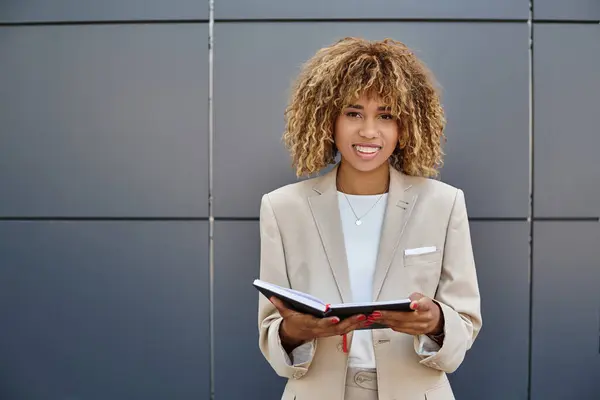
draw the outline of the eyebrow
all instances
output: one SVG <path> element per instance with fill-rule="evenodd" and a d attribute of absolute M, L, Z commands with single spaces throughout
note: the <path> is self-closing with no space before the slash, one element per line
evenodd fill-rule
<path fill-rule="evenodd" d="M 353 104 L 349 105 L 345 108 L 352 108 L 362 110 L 365 108 L 361 105 Z M 378 111 L 390 111 L 391 109 L 391 107 L 387 106 L 380 106 L 379 108 L 378 106 Z"/>

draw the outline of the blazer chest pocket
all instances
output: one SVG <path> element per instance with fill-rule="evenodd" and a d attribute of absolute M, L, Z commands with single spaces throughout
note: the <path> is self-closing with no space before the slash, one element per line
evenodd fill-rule
<path fill-rule="evenodd" d="M 442 254 L 441 249 L 435 248 L 423 248 L 423 250 L 417 249 L 408 249 L 404 251 L 403 260 L 404 258 L 404 267 L 422 266 L 432 265 L 441 262 Z"/>

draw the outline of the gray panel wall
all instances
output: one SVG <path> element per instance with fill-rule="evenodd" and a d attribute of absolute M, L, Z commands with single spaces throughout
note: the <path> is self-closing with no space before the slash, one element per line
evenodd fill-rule
<path fill-rule="evenodd" d="M 218 399 L 242 399 L 246 398 L 267 399 L 279 399 L 286 381 L 275 374 L 260 352 L 258 345 L 258 328 L 257 309 L 258 293 L 250 283 L 259 275 L 260 246 L 258 221 L 218 221 L 214 227 L 215 251 L 215 337 L 215 391 Z M 231 310 L 236 310 L 234 317 Z"/>
<path fill-rule="evenodd" d="M 428 19 L 435 18 L 479 19 L 526 19 L 528 15 L 528 2 L 523 0 L 504 0 L 500 2 L 492 0 L 456 0 L 451 2 L 443 0 L 432 0 L 425 2 L 417 0 L 388 1 L 384 0 L 373 0 L 368 2 L 357 0 L 331 0 L 323 2 L 316 0 L 295 1 L 263 0 L 216 0 L 215 17 L 221 19 L 234 19 L 238 20 L 253 19 L 360 19 L 373 18 L 377 19 L 400 18 Z"/>
<path fill-rule="evenodd" d="M 9 400 L 82 399 L 210 399 L 210 324 L 208 212 L 208 55 L 206 47 L 208 7 L 197 2 L 143 2 L 5 1 L 0 2 L 0 141 L 0 371 L 0 398 Z M 183 18 L 199 20 L 193 23 L 136 23 L 142 20 Z"/>
<path fill-rule="evenodd" d="M 207 222 L 165 221 L 62 221 L 3 221 L 0 225 L 0 319 L 2 326 L 0 333 L 0 398 L 10 400 L 33 399 L 194 399 L 207 398 L 209 391 L 209 330 L 206 322 L 208 309 Z"/>
<path fill-rule="evenodd" d="M 532 353 L 533 371 L 531 383 L 533 400 L 545 400 L 597 399 L 600 392 L 600 289 L 600 224 L 588 222 L 556 222 L 544 221 L 534 223 L 535 236 L 533 280 L 533 332 Z"/>
<path fill-rule="evenodd" d="M 581 20 L 598 21 L 600 18 L 600 3 L 596 0 L 570 0 L 566 1 L 562 0 L 535 0 L 533 11 L 535 19 L 554 20 Z"/>
<path fill-rule="evenodd" d="M 0 3 L 0 22 L 63 22 L 86 21 L 94 22 L 101 21 L 129 21 L 152 20 L 189 20 L 208 19 L 208 2 L 192 0 L 106 0 L 100 1 L 86 0 L 5 0 Z"/>
<path fill-rule="evenodd" d="M 471 226 L 471 233 L 482 298 L 482 314 L 484 318 L 484 325 L 477 340 L 467 356 L 462 366 L 450 377 L 457 399 L 516 400 L 528 399 L 528 360 L 529 310 L 527 306 L 530 294 L 528 279 L 529 270 L 528 266 L 529 256 L 528 242 L 529 228 L 527 222 L 514 221 L 472 221 Z"/>
<path fill-rule="evenodd" d="M 270 369 L 257 348 L 257 294 L 249 282 L 259 274 L 258 208 L 261 194 L 296 180 L 281 141 L 287 90 L 300 65 L 320 47 L 346 35 L 400 39 L 416 50 L 440 80 L 448 120 L 446 160 L 441 179 L 466 190 L 485 326 L 461 368 L 450 377 L 458 399 L 596 399 L 598 391 L 599 258 L 600 164 L 594 151 L 600 146 L 596 117 L 599 100 L 599 4 L 594 0 L 536 0 L 533 5 L 533 70 L 529 70 L 529 1 L 342 1 L 215 0 L 213 188 L 209 188 L 208 73 L 209 1 L 181 0 L 122 1 L 26 0 L 0 2 L 0 315 L 0 399 L 210 399 L 278 399 L 285 382 Z M 214 216 L 214 297 L 209 296 L 209 216 Z M 210 341 L 210 306 L 214 312 L 214 341 Z M 533 82 L 533 111 L 529 109 L 530 78 Z M 209 192 L 215 199 L 209 215 Z M 585 351 L 572 351 L 579 343 Z"/>
<path fill-rule="evenodd" d="M 540 195 L 535 197 L 535 215 L 539 217 L 587 217 L 600 215 L 600 163 L 597 150 L 600 146 L 600 130 L 597 117 L 600 109 L 600 25 L 566 24 L 535 25 L 534 38 L 535 106 L 534 110 L 535 134 L 535 189 Z"/>
<path fill-rule="evenodd" d="M 1 188 L 0 216 L 82 217 L 159 216 L 194 217 L 208 215 L 208 142 L 207 119 L 208 56 L 201 38 L 207 35 L 207 24 L 157 24 L 149 25 L 0 26 L 0 66 L 0 120 L 2 124 L 0 140 L 0 184 Z"/>

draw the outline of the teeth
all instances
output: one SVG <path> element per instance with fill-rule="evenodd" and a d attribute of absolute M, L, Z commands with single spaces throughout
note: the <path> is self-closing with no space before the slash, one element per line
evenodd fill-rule
<path fill-rule="evenodd" d="M 374 153 L 380 150 L 380 148 L 378 147 L 371 147 L 355 145 L 355 147 L 359 152 L 366 153 Z"/>

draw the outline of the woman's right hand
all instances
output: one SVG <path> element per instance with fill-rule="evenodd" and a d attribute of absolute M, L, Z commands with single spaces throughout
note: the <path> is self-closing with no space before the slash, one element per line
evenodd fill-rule
<path fill-rule="evenodd" d="M 277 309 L 283 319 L 279 332 L 282 343 L 288 351 L 304 343 L 312 340 L 318 338 L 343 335 L 366 325 L 367 319 L 366 315 L 358 315 L 347 318 L 340 322 L 339 317 L 317 318 L 311 315 L 298 312 L 287 307 L 282 301 L 275 297 L 271 297 L 270 301 Z"/>

